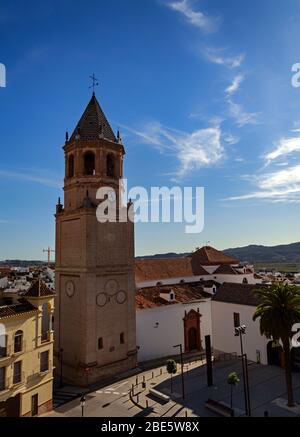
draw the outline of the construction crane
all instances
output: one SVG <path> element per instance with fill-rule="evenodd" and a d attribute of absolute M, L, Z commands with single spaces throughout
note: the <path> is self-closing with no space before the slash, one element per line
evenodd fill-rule
<path fill-rule="evenodd" d="M 52 252 L 55 253 L 55 250 L 52 250 L 51 247 L 46 248 L 48 249 L 43 249 L 43 253 L 47 253 L 47 257 L 48 265 L 50 265 L 51 259 L 51 254 Z"/>

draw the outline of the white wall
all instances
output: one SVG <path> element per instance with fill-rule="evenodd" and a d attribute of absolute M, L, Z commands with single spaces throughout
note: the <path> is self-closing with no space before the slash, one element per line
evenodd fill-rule
<path fill-rule="evenodd" d="M 181 281 L 184 281 L 186 283 L 190 283 L 199 282 L 202 277 L 202 280 L 207 280 L 211 279 L 211 275 L 206 275 L 204 276 L 199 276 L 181 277 L 177 278 L 159 279 L 149 281 L 139 282 L 136 283 L 136 286 L 138 289 L 152 287 L 157 285 L 157 283 L 161 283 L 163 285 L 171 285 L 180 284 Z"/>
<path fill-rule="evenodd" d="M 137 333 L 138 357 L 139 362 L 165 357 L 172 355 L 176 352 L 173 346 L 179 344 L 184 345 L 184 326 L 183 319 L 185 315 L 185 311 L 189 312 L 192 309 L 199 310 L 202 316 L 200 324 L 202 347 L 205 348 L 205 335 L 211 335 L 211 303 L 209 299 L 204 301 L 185 304 L 179 303 L 150 309 L 138 310 L 136 314 Z M 157 322 L 160 324 L 155 328 Z"/>
<path fill-rule="evenodd" d="M 243 274 L 237 275 L 231 274 L 233 275 L 227 274 L 220 274 L 212 275 L 212 279 L 221 284 L 226 283 L 237 283 L 242 284 L 245 277 L 246 279 L 247 277 L 248 284 L 254 284 L 261 283 L 261 280 L 255 279 L 254 274 L 252 273 L 250 274 Z"/>
<path fill-rule="evenodd" d="M 244 352 L 248 355 L 248 359 L 256 362 L 257 358 L 256 351 L 260 351 L 261 361 L 262 364 L 267 364 L 267 346 L 268 340 L 260 334 L 259 321 L 253 322 L 252 318 L 255 311 L 255 307 L 250 306 L 212 301 L 212 340 L 213 348 L 219 351 L 230 353 L 241 353 L 240 342 L 239 337 L 234 337 L 234 324 L 233 313 L 240 313 L 240 321 L 241 325 L 246 325 L 246 335 L 243 336 Z"/>
<path fill-rule="evenodd" d="M 253 273 L 250 274 L 233 275 L 227 274 L 210 274 L 202 276 L 183 277 L 177 278 L 159 279 L 148 281 L 140 282 L 136 283 L 137 290 L 138 289 L 146 288 L 155 286 L 159 283 L 162 285 L 171 285 L 180 284 L 181 280 L 187 283 L 201 282 L 201 280 L 205 281 L 209 280 L 213 280 L 221 284 L 226 283 L 243 283 L 243 279 L 247 278 L 249 284 L 255 284 L 263 282 L 255 278 Z"/>

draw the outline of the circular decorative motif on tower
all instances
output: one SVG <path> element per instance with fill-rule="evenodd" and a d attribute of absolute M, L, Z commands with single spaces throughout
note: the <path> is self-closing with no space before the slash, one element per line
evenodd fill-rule
<path fill-rule="evenodd" d="M 65 286 L 65 290 L 66 294 L 69 298 L 73 297 L 75 293 L 75 285 L 73 281 L 67 281 Z"/>
<path fill-rule="evenodd" d="M 127 293 L 123 290 L 121 290 L 117 292 L 116 296 L 116 300 L 118 304 L 124 304 L 127 300 Z"/>
<path fill-rule="evenodd" d="M 118 290 L 118 283 L 115 279 L 111 279 L 107 281 L 105 285 L 105 291 L 110 295 L 114 295 Z"/>
<path fill-rule="evenodd" d="M 109 300 L 108 295 L 105 293 L 99 293 L 96 298 L 96 302 L 97 306 L 102 307 L 104 307 L 107 303 Z"/>

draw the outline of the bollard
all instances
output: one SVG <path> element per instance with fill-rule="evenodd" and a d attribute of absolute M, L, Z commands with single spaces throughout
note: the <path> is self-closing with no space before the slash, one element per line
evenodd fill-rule
<path fill-rule="evenodd" d="M 162 375 L 163 371 L 162 367 L 160 370 L 160 375 Z"/>
<path fill-rule="evenodd" d="M 146 379 L 145 378 L 145 374 L 143 377 L 143 381 L 145 384 Z"/>
<path fill-rule="evenodd" d="M 154 379 L 154 372 L 152 372 L 152 379 Z"/>
<path fill-rule="evenodd" d="M 146 400 L 146 408 L 149 408 L 149 402 L 150 401 Z"/>
<path fill-rule="evenodd" d="M 188 417 L 188 411 L 186 409 L 185 413 L 185 417 Z"/>

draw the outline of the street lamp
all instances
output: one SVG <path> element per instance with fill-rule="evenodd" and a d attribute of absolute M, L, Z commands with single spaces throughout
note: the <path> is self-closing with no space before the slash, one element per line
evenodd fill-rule
<path fill-rule="evenodd" d="M 173 346 L 175 348 L 179 348 L 180 350 L 181 367 L 181 371 L 182 387 L 182 398 L 185 399 L 185 392 L 184 375 L 184 370 L 183 357 L 182 344 L 177 345 Z"/>
<path fill-rule="evenodd" d="M 82 416 L 80 417 L 84 417 L 84 410 L 86 399 L 84 395 L 83 394 L 80 400 L 81 407 L 82 411 Z"/>
<path fill-rule="evenodd" d="M 247 354 L 244 353 L 243 342 L 243 337 L 246 333 L 246 325 L 241 325 L 243 326 L 239 326 L 235 327 L 235 336 L 240 338 L 241 352 L 242 361 L 243 379 L 244 392 L 245 402 L 245 407 L 246 415 L 251 416 L 250 394 L 249 389 L 248 367 L 248 365 Z"/>
<path fill-rule="evenodd" d="M 246 327 L 247 326 L 243 325 L 235 328 L 235 335 L 236 337 L 240 337 L 241 350 L 241 354 L 242 356 L 244 355 L 243 346 L 242 336 L 246 334 Z"/>

